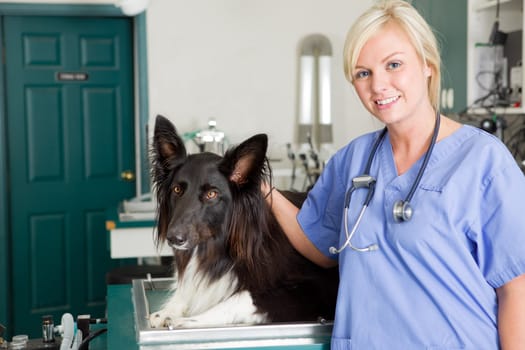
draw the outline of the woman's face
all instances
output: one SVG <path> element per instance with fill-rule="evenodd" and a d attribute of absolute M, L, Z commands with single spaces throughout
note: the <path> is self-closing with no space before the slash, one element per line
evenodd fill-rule
<path fill-rule="evenodd" d="M 429 111 L 430 104 L 427 83 L 431 73 L 430 67 L 424 65 L 410 41 L 408 36 L 396 23 L 387 23 L 382 29 L 368 40 L 363 47 L 358 57 L 353 78 L 353 84 L 360 99 L 367 110 L 387 125 L 409 120 L 409 118 Z"/>

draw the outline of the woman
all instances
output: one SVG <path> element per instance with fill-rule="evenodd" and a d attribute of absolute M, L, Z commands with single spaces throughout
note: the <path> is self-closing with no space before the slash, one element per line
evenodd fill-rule
<path fill-rule="evenodd" d="M 440 59 L 435 38 L 430 28 L 414 8 L 404 1 L 392 0 L 375 5 L 361 16 L 349 31 L 345 47 L 345 73 L 366 109 L 386 126 L 385 130 L 364 135 L 353 140 L 331 158 L 300 211 L 265 183 L 262 190 L 273 210 L 294 246 L 307 257 L 322 266 L 339 265 L 341 280 L 331 349 L 525 349 L 525 218 L 522 201 L 525 196 L 525 178 L 507 149 L 498 139 L 476 128 L 460 124 L 440 114 L 438 108 L 440 85 Z"/>

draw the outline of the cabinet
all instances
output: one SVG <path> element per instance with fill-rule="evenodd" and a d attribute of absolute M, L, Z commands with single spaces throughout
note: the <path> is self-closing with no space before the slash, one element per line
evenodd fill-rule
<path fill-rule="evenodd" d="M 412 4 L 422 15 L 432 27 L 434 29 L 441 51 L 442 65 L 441 69 L 442 77 L 441 111 L 445 114 L 463 111 L 467 105 L 467 16 L 467 0 L 413 0 Z"/>
<path fill-rule="evenodd" d="M 473 107 L 480 106 L 479 102 L 473 105 L 482 95 L 483 91 L 487 92 L 486 85 L 487 74 L 494 80 L 490 81 L 495 88 L 497 82 L 508 88 L 495 89 L 500 93 L 494 93 L 486 100 L 484 105 L 490 107 L 493 112 L 502 115 L 525 113 L 523 97 L 521 90 L 524 79 L 523 69 L 520 68 L 523 55 L 523 5 L 525 0 L 468 0 L 467 70 L 467 105 Z M 499 11 L 499 30 L 507 35 L 507 41 L 497 49 L 493 46 L 488 45 L 493 26 L 497 19 Z M 482 114 L 487 113 L 486 108 L 472 108 L 470 112 Z M 499 55 L 504 56 L 505 60 L 495 59 Z"/>

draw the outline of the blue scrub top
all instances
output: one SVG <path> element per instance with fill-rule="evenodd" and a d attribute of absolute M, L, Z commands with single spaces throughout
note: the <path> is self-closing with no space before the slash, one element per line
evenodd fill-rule
<path fill-rule="evenodd" d="M 356 252 L 347 247 L 339 256 L 328 253 L 331 246 L 340 247 L 346 239 L 343 223 L 344 195 L 351 185 L 352 178 L 362 174 L 374 141 L 379 135 L 379 131 L 357 138 L 333 156 L 298 214 L 298 221 L 309 238 L 326 256 L 339 260 L 340 286 L 331 349 L 385 350 L 430 349 L 498 349 L 496 288 L 525 272 L 525 214 L 523 208 L 525 197 L 525 178 L 506 146 L 495 137 L 475 127 L 464 125 L 453 134 L 437 143 L 421 181 L 410 203 L 414 211 L 412 220 L 396 224 L 391 211 L 395 201 L 406 198 L 421 166 L 423 157 L 401 176 L 397 175 L 388 133 L 377 150 L 370 173 L 377 179 L 375 194 L 352 240 L 353 246 L 364 247 L 377 243 L 380 249 L 370 252 Z M 350 231 L 367 195 L 367 189 L 358 189 L 353 193 L 348 212 L 348 226 Z"/>

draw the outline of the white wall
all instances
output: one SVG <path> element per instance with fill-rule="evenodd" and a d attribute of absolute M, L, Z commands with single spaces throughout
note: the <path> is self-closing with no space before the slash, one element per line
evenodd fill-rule
<path fill-rule="evenodd" d="M 149 108 L 151 119 L 157 114 L 163 114 L 172 120 L 180 132 L 188 132 L 205 127 L 209 118 L 216 118 L 219 128 L 226 133 L 232 143 L 238 143 L 253 134 L 263 132 L 269 134 L 272 154 L 277 157 L 284 151 L 286 142 L 294 142 L 297 110 L 297 93 L 298 47 L 301 40 L 310 34 L 319 33 L 329 38 L 333 47 L 332 86 L 332 103 L 334 130 L 334 145 L 339 148 L 358 135 L 381 126 L 362 108 L 350 84 L 345 79 L 343 74 L 342 53 L 346 32 L 353 21 L 373 0 L 285 0 L 267 0 L 261 1 L 239 0 L 151 0 L 147 12 L 147 25 L 149 84 Z"/>
<path fill-rule="evenodd" d="M 28 4 L 36 3 L 43 4 L 41 3 L 58 4 L 95 4 L 99 5 L 100 4 L 113 4 L 117 2 L 113 0 L 0 0 L 0 3 L 30 3 Z"/>
<path fill-rule="evenodd" d="M 266 132 L 270 138 L 270 156 L 279 157 L 284 153 L 286 143 L 294 142 L 297 113 L 298 63 L 298 48 L 301 40 L 310 34 L 319 33 L 329 38 L 333 48 L 332 71 L 332 102 L 334 142 L 335 149 L 343 146 L 351 139 L 365 132 L 382 127 L 363 108 L 343 74 L 342 53 L 346 33 L 352 22 L 374 0 L 262 0 L 150 0 L 147 12 L 148 68 L 150 131 L 156 114 L 163 114 L 173 121 L 181 133 L 204 128 L 210 118 L 216 118 L 219 128 L 226 133 L 231 143 L 238 143 L 256 133 Z M 104 4 L 117 2 L 112 0 L 0 0 L 0 2 L 52 3 L 77 4 L 83 3 Z"/>

